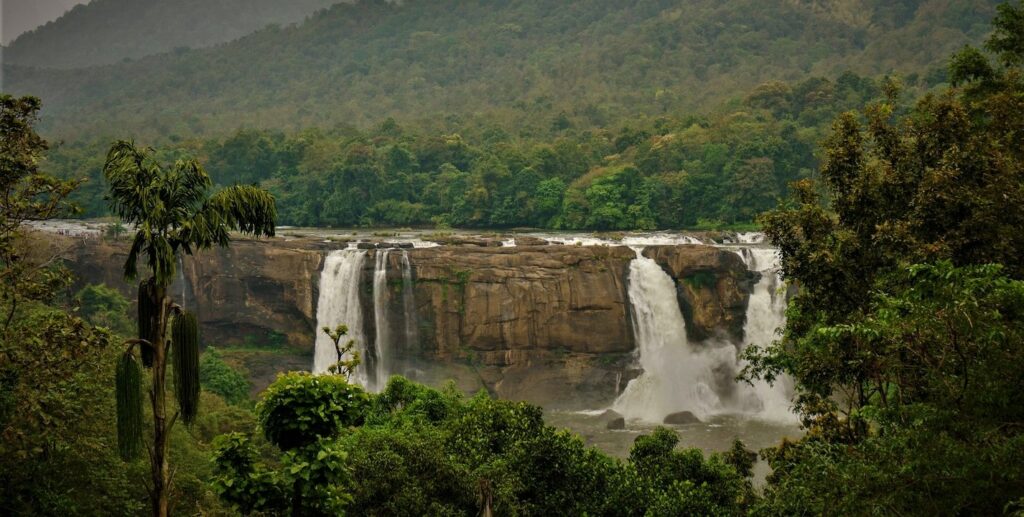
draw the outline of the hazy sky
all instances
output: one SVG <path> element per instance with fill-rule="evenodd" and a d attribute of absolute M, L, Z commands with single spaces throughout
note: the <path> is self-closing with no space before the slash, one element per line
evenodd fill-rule
<path fill-rule="evenodd" d="M 88 0 L 0 0 L 0 40 L 5 45 L 23 32 L 30 30 L 57 18 L 76 4 L 88 3 Z"/>

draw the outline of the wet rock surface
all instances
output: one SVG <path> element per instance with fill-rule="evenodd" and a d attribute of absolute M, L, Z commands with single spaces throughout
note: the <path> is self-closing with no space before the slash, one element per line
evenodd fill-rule
<path fill-rule="evenodd" d="M 702 421 L 692 413 L 688 411 L 680 411 L 682 412 L 671 413 L 664 418 L 663 423 L 673 425 L 677 425 L 698 424 Z"/>

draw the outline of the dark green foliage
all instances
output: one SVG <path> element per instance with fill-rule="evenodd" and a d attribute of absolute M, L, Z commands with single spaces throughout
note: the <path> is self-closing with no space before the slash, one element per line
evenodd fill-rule
<path fill-rule="evenodd" d="M 1024 381 L 1024 270 L 1019 259 L 1024 250 L 1024 153 L 1022 145 L 1022 50 L 1024 2 L 1002 5 L 988 46 L 996 60 L 968 47 L 954 58 L 950 72 L 959 88 L 924 98 L 908 111 L 896 104 L 898 89 L 887 86 L 887 101 L 867 107 L 862 118 L 852 113 L 839 117 L 826 147 L 822 178 L 829 208 L 819 204 L 817 187 L 806 182 L 797 188 L 797 200 L 766 215 L 762 221 L 771 240 L 780 247 L 784 275 L 800 287 L 787 312 L 788 322 L 781 341 L 748 355 L 757 373 L 769 377 L 785 372 L 797 380 L 799 410 L 810 431 L 806 439 L 764 453 L 774 469 L 759 514 L 857 514 L 996 515 L 1009 511 L 1023 488 L 1024 401 L 1019 387 Z"/>
<path fill-rule="evenodd" d="M 6 310 L 0 318 L 0 331 L 14 322 L 19 302 L 40 301 L 51 301 L 56 293 L 68 283 L 69 277 L 59 268 L 47 264 L 48 257 L 33 257 L 26 246 L 24 223 L 73 214 L 74 210 L 68 198 L 80 180 L 63 181 L 42 172 L 38 167 L 49 145 L 34 130 L 41 104 L 40 99 L 33 97 L 16 98 L 0 92 L 0 269 L 0 302 Z"/>
<path fill-rule="evenodd" d="M 826 145 L 821 181 L 830 207 L 820 205 L 817 187 L 807 181 L 797 186 L 795 203 L 785 205 L 761 217 L 768 237 L 780 248 L 784 275 L 800 285 L 799 294 L 792 300 L 784 341 L 761 358 L 765 366 L 792 373 L 800 383 L 803 396 L 799 402 L 809 419 L 836 407 L 832 394 L 842 391 L 850 409 L 867 404 L 872 397 L 885 395 L 890 387 L 878 380 L 876 350 L 848 335 L 835 335 L 836 341 L 824 348 L 800 341 L 811 339 L 816 327 L 855 322 L 870 315 L 874 289 L 885 289 L 886 276 L 897 274 L 908 264 L 949 260 L 956 266 L 990 263 L 1004 264 L 1009 277 L 1024 277 L 1020 256 L 1024 255 L 1024 189 L 1024 141 L 1018 128 L 1023 122 L 1021 70 L 1011 67 L 988 79 L 965 83 L 963 89 L 926 97 L 902 117 L 893 88 L 887 100 L 867 107 L 863 121 L 851 112 L 840 116 Z M 857 433 L 849 419 L 847 432 Z"/>
<path fill-rule="evenodd" d="M 265 470 L 256 463 L 256 449 L 242 433 L 230 433 L 216 437 L 214 441 L 215 475 L 213 483 L 214 488 L 223 501 L 244 515 L 249 515 L 255 512 L 270 512 L 287 507 L 286 489 L 280 485 L 274 473 Z"/>
<path fill-rule="evenodd" d="M 130 336 L 132 332 L 132 326 L 128 315 L 129 301 L 116 290 L 104 284 L 89 284 L 82 288 L 75 296 L 75 300 L 80 306 L 79 310 L 82 317 L 94 325 L 103 326 L 122 336 Z"/>
<path fill-rule="evenodd" d="M 281 468 L 277 470 L 268 469 L 256 464 L 254 450 L 245 437 L 236 434 L 218 437 L 214 458 L 216 467 L 215 487 L 224 501 L 245 513 L 256 511 L 290 515 L 338 515 L 351 500 L 348 489 L 350 469 L 346 461 L 347 453 L 335 439 L 346 427 L 363 422 L 368 405 L 368 397 L 362 389 L 349 383 L 344 377 L 335 375 L 317 376 L 306 373 L 283 374 L 268 388 L 264 398 L 257 407 L 259 424 L 268 440 L 280 449 Z"/>
<path fill-rule="evenodd" d="M 944 515 L 972 514 L 999 515 L 1006 504 L 1017 498 L 1024 483 L 1024 434 L 1020 431 L 1024 418 L 1024 398 L 1019 387 L 1024 380 L 1024 352 L 1019 345 L 1024 337 L 1024 282 L 1007 279 L 998 265 L 955 268 L 946 262 L 930 266 L 913 266 L 886 283 L 872 301 L 872 317 L 851 323 L 818 328 L 800 346 L 825 350 L 846 339 L 871 352 L 877 377 L 888 389 L 874 395 L 849 418 L 866 424 L 865 436 L 855 441 L 833 439 L 827 427 L 803 442 L 785 444 L 766 455 L 774 470 L 763 507 L 774 514 L 863 513 L 890 513 Z"/>
<path fill-rule="evenodd" d="M 244 374 L 224 362 L 218 350 L 212 346 L 208 346 L 200 357 L 199 370 L 200 382 L 202 389 L 216 394 L 223 398 L 228 404 L 237 405 L 249 400 L 250 383 Z"/>
<path fill-rule="evenodd" d="M 281 375 L 266 391 L 263 398 L 257 406 L 257 412 L 260 424 L 267 439 L 283 451 L 288 451 L 312 444 L 321 438 L 335 435 L 344 427 L 362 424 L 368 408 L 368 395 L 358 386 L 350 383 L 342 376 L 328 375 L 318 376 L 306 373 L 288 373 Z"/>
<path fill-rule="evenodd" d="M 353 503 L 349 510 L 356 515 L 385 515 L 404 516 L 427 515 L 461 515 L 473 513 L 477 503 L 476 488 L 457 463 L 452 460 L 445 448 L 444 433 L 430 426 L 417 428 L 409 427 L 399 430 L 386 427 L 368 428 L 345 439 L 345 447 L 349 452 L 349 463 L 354 466 Z"/>
<path fill-rule="evenodd" d="M 680 438 L 673 431 L 659 426 L 652 435 L 639 436 L 630 452 L 629 460 L 639 477 L 663 492 L 656 497 L 654 502 L 655 514 L 662 515 L 666 508 L 676 507 L 674 515 L 703 514 L 714 509 L 713 513 L 738 511 L 740 503 L 749 487 L 744 485 L 743 479 L 734 468 L 728 465 L 717 455 L 706 461 L 699 449 L 674 450 Z"/>
<path fill-rule="evenodd" d="M 162 301 L 157 298 L 154 278 L 150 278 L 139 283 L 137 299 L 137 318 L 138 338 L 147 342 L 139 344 L 140 354 L 144 367 L 151 368 L 153 364 L 153 346 L 160 346 L 163 339 L 159 334 L 158 325 Z"/>
<path fill-rule="evenodd" d="M 129 351 L 123 354 L 118 362 L 116 370 L 117 432 L 117 441 L 119 454 L 123 460 L 128 461 L 136 457 L 141 447 L 143 416 L 142 401 L 141 368 L 134 354 Z"/>
<path fill-rule="evenodd" d="M 661 428 L 654 437 L 639 439 L 633 454 L 640 460 L 623 463 L 586 446 L 578 436 L 544 425 L 541 408 L 527 404 L 492 399 L 484 393 L 467 399 L 451 386 L 437 391 L 395 375 L 380 394 L 371 396 L 369 412 L 361 425 L 319 433 L 319 443 L 308 441 L 302 450 L 334 445 L 347 454 L 347 512 L 359 515 L 417 516 L 422 515 L 480 515 L 486 506 L 495 515 L 662 515 L 667 510 L 725 515 L 740 514 L 750 498 L 749 486 L 734 469 L 716 457 L 706 461 L 698 450 L 674 451 L 678 438 L 670 431 Z M 275 469 L 254 464 L 252 451 L 235 438 L 232 447 L 223 449 L 217 465 L 238 465 L 223 469 L 219 488 L 227 501 L 245 497 L 238 507 L 276 498 L 273 487 L 262 494 L 257 486 L 269 477 L 289 475 L 287 467 Z M 289 403 L 303 408 L 318 396 L 297 404 L 310 390 L 292 388 Z M 290 373 L 291 380 L 275 384 L 290 385 L 297 380 L 307 384 L 315 377 Z"/>
<path fill-rule="evenodd" d="M 178 253 L 188 254 L 217 245 L 223 248 L 229 244 L 229 231 L 234 230 L 256 236 L 273 236 L 276 217 L 276 210 L 273 195 L 259 187 L 234 185 L 210 194 L 212 183 L 203 167 L 194 159 L 178 159 L 169 167 L 164 167 L 157 160 L 152 149 L 139 149 L 132 142 L 117 141 L 109 149 L 103 169 L 103 175 L 109 185 L 110 192 L 107 198 L 111 211 L 123 222 L 137 225 L 137 230 L 124 267 L 125 278 L 131 279 L 137 275 L 137 261 L 140 253 L 144 253 L 157 290 L 170 284 L 175 274 Z"/>
<path fill-rule="evenodd" d="M 187 426 L 192 424 L 198 411 L 200 387 L 199 334 L 198 323 L 195 315 L 187 311 L 182 311 L 174 317 L 172 325 L 172 360 L 175 383 L 175 393 L 182 419 Z"/>
<path fill-rule="evenodd" d="M 818 162 L 813 152 L 835 114 L 881 95 L 877 81 L 849 73 L 832 80 L 813 78 L 793 83 L 770 83 L 755 89 L 745 101 L 725 105 L 708 116 L 671 115 L 648 121 L 629 121 L 640 130 L 598 129 L 558 135 L 530 134 L 511 141 L 493 139 L 494 120 L 480 126 L 466 123 L 447 128 L 404 128 L 291 132 L 240 130 L 230 136 L 182 143 L 196 154 L 210 157 L 207 163 L 213 184 L 228 186 L 241 181 L 261 184 L 275 194 L 283 225 L 346 227 L 372 225 L 483 227 L 535 227 L 569 229 L 651 229 L 749 224 L 756 214 L 772 207 L 793 180 L 809 177 Z M 52 168 L 73 177 L 89 176 L 102 185 L 102 164 L 96 164 L 97 145 L 79 143 L 59 148 L 51 157 Z M 90 216 L 107 213 L 98 193 L 83 190 L 77 198 Z M 163 161 L 178 157 L 170 151 L 156 152 Z"/>
<path fill-rule="evenodd" d="M 332 440 L 321 440 L 282 454 L 280 470 L 269 470 L 255 462 L 256 450 L 245 436 L 238 432 L 216 437 L 214 444 L 215 475 L 213 485 L 222 500 L 244 515 L 255 513 L 300 516 L 325 516 L 343 515 L 351 499 L 346 488 L 350 483 L 346 452 Z"/>
<path fill-rule="evenodd" d="M 35 304 L 21 303 L 17 319 L 0 337 L 0 417 L 0 515 L 105 515 L 114 508 L 123 514 L 136 514 L 144 508 L 145 493 L 137 478 L 141 473 L 134 462 L 123 462 L 119 456 L 116 396 L 111 393 L 112 370 L 122 357 L 109 334 L 62 310 Z"/>

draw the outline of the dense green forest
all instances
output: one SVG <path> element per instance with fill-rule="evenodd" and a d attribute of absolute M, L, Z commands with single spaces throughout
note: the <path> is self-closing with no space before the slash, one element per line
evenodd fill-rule
<path fill-rule="evenodd" d="M 330 6 L 335 0 L 290 0 L 285 2 L 274 0 L 94 0 L 86 4 L 79 4 L 57 19 L 21 35 L 3 49 L 3 63 L 48 68 L 77 68 L 108 64 L 165 52 L 206 47 L 236 39 L 268 25 L 299 22 L 319 9 Z"/>
<path fill-rule="evenodd" d="M 898 72 L 909 85 L 924 89 L 942 82 L 944 56 L 985 36 L 996 0 L 832 0 L 828 1 L 764 0 L 645 0 L 634 2 L 607 0 L 468 2 L 459 0 L 390 2 L 365 0 L 352 5 L 338 4 L 295 27 L 265 29 L 226 45 L 141 59 L 137 62 L 67 71 L 4 66 L 5 91 L 39 96 L 46 103 L 41 126 L 50 137 L 69 139 L 100 136 L 109 141 L 129 134 L 141 139 L 221 134 L 243 127 L 297 131 L 312 127 L 331 128 L 340 123 L 367 129 L 390 117 L 404 125 L 443 133 L 467 125 L 499 125 L 514 135 L 546 135 L 553 125 L 618 128 L 634 118 L 699 113 L 770 80 L 799 81 L 809 76 L 837 77 L 846 71 L 871 76 Z"/>
<path fill-rule="evenodd" d="M 496 124 L 443 133 L 404 128 L 391 119 L 368 131 L 345 127 L 287 134 L 279 131 L 241 130 L 225 138 L 178 141 L 174 151 L 200 156 L 218 185 L 260 183 L 276 194 L 282 224 L 337 227 L 368 226 L 534 227 L 569 229 L 644 229 L 751 224 L 755 215 L 773 206 L 786 193 L 788 182 L 809 177 L 816 166 L 815 146 L 825 135 L 833 116 L 877 97 L 888 80 L 874 80 L 848 73 L 833 80 L 818 77 L 791 84 L 771 82 L 757 87 L 740 102 L 724 105 L 710 116 L 658 117 L 614 130 L 573 128 L 571 122 L 554 120 L 550 138 L 536 139 L 517 137 Z M 101 170 L 105 141 L 91 143 L 67 143 L 50 152 L 46 168 L 66 177 L 91 179 L 74 196 L 89 217 L 107 214 Z"/>

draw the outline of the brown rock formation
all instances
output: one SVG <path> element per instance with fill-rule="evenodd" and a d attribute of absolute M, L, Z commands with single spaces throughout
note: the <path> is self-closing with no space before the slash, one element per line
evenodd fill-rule
<path fill-rule="evenodd" d="M 435 384 L 452 378 L 467 392 L 483 388 L 505 398 L 528 400 L 554 407 L 596 407 L 611 402 L 637 372 L 628 291 L 628 265 L 635 255 L 629 248 L 548 245 L 513 247 L 459 246 L 387 250 L 386 334 L 393 359 L 390 371 Z M 312 363 L 320 273 L 327 247 L 339 246 L 310 240 L 277 238 L 263 241 L 237 240 L 227 249 L 205 250 L 184 260 L 184 296 L 186 305 L 198 313 L 205 342 L 226 346 L 266 342 L 267 335 L 283 335 L 290 346 L 275 357 L 262 357 L 246 365 L 260 386 L 272 379 L 275 365 L 285 369 Z M 700 339 L 722 331 L 737 337 L 742 331 L 750 278 L 738 256 L 730 252 L 707 246 L 659 246 L 647 248 L 643 254 L 657 261 L 676 281 L 678 295 L 692 338 Z M 69 265 L 84 283 L 108 283 L 133 299 L 135 287 L 121 280 L 121 269 L 129 243 L 51 236 L 65 245 Z M 386 250 L 368 249 L 361 283 L 364 335 L 370 347 L 374 342 L 373 272 L 376 254 Z M 412 265 L 413 300 L 407 300 L 402 274 L 403 253 Z"/>
<path fill-rule="evenodd" d="M 400 252 L 388 252 L 388 334 L 391 348 L 400 347 L 405 360 L 390 369 L 413 377 L 438 365 L 457 365 L 455 369 L 430 375 L 459 377 L 463 386 L 488 389 L 500 396 L 549 403 L 608 402 L 624 384 L 621 377 L 628 374 L 634 347 L 625 283 L 628 264 L 635 254 L 627 248 L 552 246 L 514 248 L 444 247 L 408 250 L 414 269 L 415 316 L 419 343 L 402 343 L 404 315 L 402 305 Z M 379 250 L 367 256 L 363 279 L 364 327 L 373 321 L 371 307 L 373 257 Z M 376 329 L 364 328 L 365 336 L 375 336 Z"/>
<path fill-rule="evenodd" d="M 683 245 L 679 246 L 651 246 L 644 249 L 643 255 L 654 260 L 676 281 L 677 295 L 687 326 L 687 334 L 691 340 L 703 340 L 719 332 L 725 332 L 729 337 L 737 340 L 742 338 L 747 302 L 755 279 L 748 271 L 739 256 L 729 251 L 709 246 Z"/>

